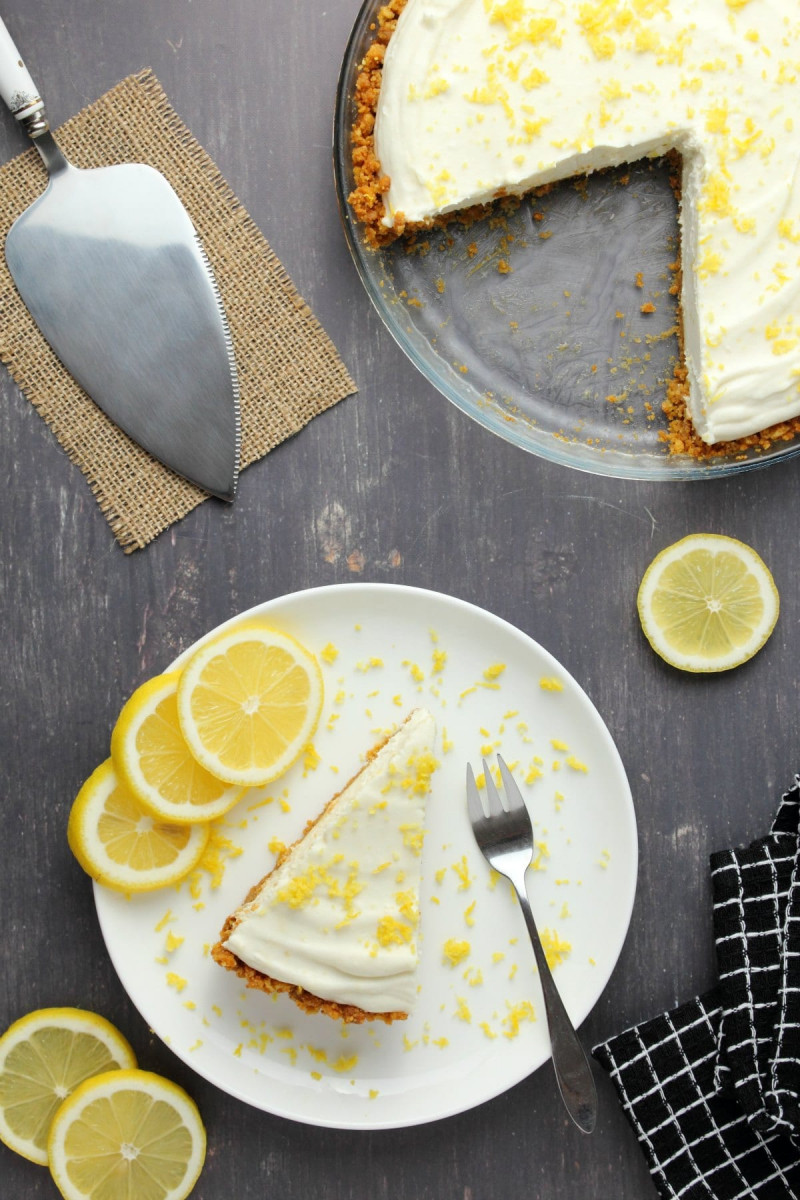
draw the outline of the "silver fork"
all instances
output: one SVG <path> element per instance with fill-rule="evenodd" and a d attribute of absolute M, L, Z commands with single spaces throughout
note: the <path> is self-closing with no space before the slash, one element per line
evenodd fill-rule
<path fill-rule="evenodd" d="M 596 1090 L 589 1062 L 554 983 L 537 929 L 526 889 L 526 871 L 533 857 L 533 832 L 530 818 L 517 784 L 499 753 L 497 759 L 503 781 L 506 801 L 504 806 L 485 758 L 483 762 L 489 816 L 485 814 L 472 768 L 467 764 L 467 800 L 469 817 L 478 847 L 492 867 L 510 880 L 517 894 L 533 947 L 542 989 L 556 1080 L 566 1108 L 573 1121 L 583 1132 L 591 1133 L 595 1126 L 597 1106 Z"/>

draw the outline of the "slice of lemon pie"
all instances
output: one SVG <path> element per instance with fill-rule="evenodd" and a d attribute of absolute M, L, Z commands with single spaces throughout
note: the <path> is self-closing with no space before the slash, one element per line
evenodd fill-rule
<path fill-rule="evenodd" d="M 282 852 L 274 869 L 250 891 L 244 903 L 230 915 L 211 954 L 217 963 L 241 976 L 248 986 L 268 992 L 286 992 L 301 1008 L 353 1023 L 376 1019 L 388 1022 L 407 1017 L 415 998 L 419 935 L 419 898 L 425 806 L 436 761 L 434 755 L 435 721 L 425 709 L 415 709 L 391 736 L 369 753 L 366 764 L 307 827 L 300 839 Z"/>

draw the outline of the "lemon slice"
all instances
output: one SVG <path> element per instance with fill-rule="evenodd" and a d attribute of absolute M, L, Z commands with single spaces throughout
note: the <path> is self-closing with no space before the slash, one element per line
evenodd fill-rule
<path fill-rule="evenodd" d="M 152 890 L 177 882 L 196 866 L 206 849 L 210 832 L 209 825 L 165 823 L 147 813 L 118 779 L 109 758 L 97 768 L 82 787 L 72 806 L 67 833 L 70 847 L 84 870 L 100 883 L 118 891 L 131 892 Z"/>
<path fill-rule="evenodd" d="M 51 1175 L 65 1200 L 110 1200 L 115 1197 L 143 1200 L 182 1200 L 189 1194 L 201 1171 L 205 1159 L 206 1135 L 197 1107 L 182 1088 L 156 1074 L 140 1070 L 111 1071 L 86 1081 L 60 1106 L 51 1126 L 48 1148 Z"/>
<path fill-rule="evenodd" d="M 285 772 L 298 757 L 314 733 L 322 706 L 323 688 L 320 668 L 313 655 L 291 637 L 260 623 L 243 622 L 200 647 L 185 666 L 178 687 L 178 714 L 182 731 L 193 755 L 205 768 L 220 779 L 245 786 L 264 785 Z"/>
<path fill-rule="evenodd" d="M 88 1011 L 72 1008 L 45 1008 L 30 1013 L 13 1023 L 0 1038 L 0 1139 L 13 1150 L 34 1162 L 45 1166 L 48 1162 L 47 1141 L 52 1119 L 65 1098 L 89 1077 L 118 1068 L 136 1067 L 134 1052 L 122 1034 L 104 1018 Z"/>
<path fill-rule="evenodd" d="M 647 568 L 638 592 L 638 610 L 643 630 L 654 650 L 671 665 L 687 671 L 700 672 L 724 671 L 746 662 L 763 646 L 776 624 L 780 600 L 770 571 L 753 549 L 733 538 L 712 534 L 692 534 L 662 551 Z"/>
<path fill-rule="evenodd" d="M 201 767 L 190 751 L 179 726 L 176 695 L 180 671 L 152 678 L 136 690 L 121 711 L 111 737 L 111 758 L 119 779 L 148 812 L 163 820 L 192 823 L 218 818 L 234 806 L 246 789 L 226 784 Z"/>

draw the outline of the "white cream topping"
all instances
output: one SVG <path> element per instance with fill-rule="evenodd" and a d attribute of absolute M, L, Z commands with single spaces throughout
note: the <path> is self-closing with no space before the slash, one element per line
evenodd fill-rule
<path fill-rule="evenodd" d="M 797 0 L 545 0 L 408 0 L 387 49 L 375 131 L 376 152 L 389 181 L 386 224 L 399 212 L 410 223 L 492 199 L 500 189 L 517 194 L 539 184 L 676 149 L 683 155 L 682 241 L 685 348 L 690 381 L 689 411 L 699 435 L 710 443 L 741 437 L 800 414 L 800 115 L 796 114 L 800 60 L 800 5 Z"/>
<path fill-rule="evenodd" d="M 415 974 L 418 960 L 419 895 L 425 808 L 434 761 L 435 720 L 426 710 L 417 708 L 338 797 L 277 869 L 266 879 L 257 896 L 237 912 L 240 918 L 225 945 L 245 963 L 281 981 L 298 984 L 318 997 L 376 1012 L 410 1012 L 416 992 Z"/>

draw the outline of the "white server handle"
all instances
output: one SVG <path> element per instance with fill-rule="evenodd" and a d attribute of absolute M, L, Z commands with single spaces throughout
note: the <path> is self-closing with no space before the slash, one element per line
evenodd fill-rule
<path fill-rule="evenodd" d="M 17 119 L 22 121 L 44 110 L 44 103 L 34 82 L 20 55 L 18 50 L 1 17 L 0 19 L 0 96 Z"/>

